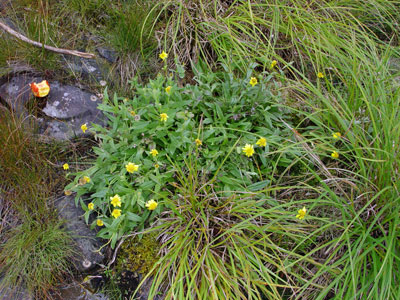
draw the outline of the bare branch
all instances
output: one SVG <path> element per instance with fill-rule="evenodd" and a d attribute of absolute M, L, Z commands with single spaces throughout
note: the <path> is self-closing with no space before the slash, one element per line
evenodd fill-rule
<path fill-rule="evenodd" d="M 58 48 L 42 44 L 42 43 L 34 41 L 29 39 L 23 35 L 17 32 L 8 26 L 1 22 L 0 21 L 0 26 L 3 30 L 12 35 L 23 41 L 33 45 L 37 47 L 46 49 L 53 52 L 71 55 L 77 56 L 85 58 L 94 58 L 95 56 L 94 54 L 65 49 Z"/>

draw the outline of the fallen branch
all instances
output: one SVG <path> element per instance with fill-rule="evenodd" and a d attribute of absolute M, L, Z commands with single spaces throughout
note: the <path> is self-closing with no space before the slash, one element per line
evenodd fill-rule
<path fill-rule="evenodd" d="M 23 41 L 33 45 L 37 47 L 46 49 L 53 52 L 71 55 L 77 56 L 85 58 L 94 58 L 95 56 L 94 54 L 65 49 L 58 48 L 42 44 L 42 43 L 34 41 L 29 39 L 23 35 L 17 32 L 8 26 L 1 22 L 0 21 L 0 26 L 3 30 L 12 35 Z"/>

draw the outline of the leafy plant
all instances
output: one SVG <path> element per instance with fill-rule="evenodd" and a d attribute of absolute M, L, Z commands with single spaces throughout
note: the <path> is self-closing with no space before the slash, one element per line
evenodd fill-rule
<path fill-rule="evenodd" d="M 249 84 L 252 72 L 244 79 L 235 79 L 233 75 L 228 73 L 202 73 L 200 69 L 195 78 L 198 84 L 179 87 L 171 77 L 166 78 L 159 76 L 142 87 L 136 80 L 131 83 L 137 94 L 134 99 L 126 99 L 115 96 L 112 103 L 105 92 L 105 102 L 98 107 L 106 113 L 110 121 L 108 129 L 93 125 L 96 135 L 101 141 L 100 147 L 93 149 L 98 156 L 94 166 L 80 173 L 66 188 L 77 192 L 76 199 L 86 211 L 85 216 L 87 223 L 92 212 L 104 223 L 105 228 L 100 230 L 99 236 L 112 240 L 112 246 L 124 234 L 134 229 L 140 230 L 145 228 L 146 221 L 150 221 L 163 210 L 163 201 L 175 180 L 176 172 L 171 165 L 172 161 L 182 167 L 187 153 L 196 153 L 196 163 L 204 167 L 207 175 L 213 174 L 218 170 L 219 176 L 215 183 L 229 194 L 231 190 L 257 191 L 271 184 L 273 178 L 266 175 L 277 164 L 287 166 L 290 162 L 290 154 L 284 153 L 275 161 L 273 149 L 277 143 L 284 143 L 289 133 L 280 120 L 286 118 L 285 112 L 278 109 L 264 83 L 272 78 L 260 76 L 260 84 L 253 87 Z M 245 144 L 254 145 L 255 153 L 251 158 L 242 154 Z M 144 206 L 151 199 L 161 203 L 152 213 Z M 90 207 L 83 200 L 82 195 L 88 195 L 91 203 Z M 261 138 L 267 139 L 262 146 L 255 145 Z M 122 216 L 112 217 L 113 211 Z"/>

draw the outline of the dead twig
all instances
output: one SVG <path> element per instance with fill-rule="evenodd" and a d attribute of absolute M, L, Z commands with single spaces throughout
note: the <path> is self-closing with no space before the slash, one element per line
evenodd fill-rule
<path fill-rule="evenodd" d="M 33 45 L 37 47 L 46 49 L 53 52 L 71 55 L 77 56 L 85 58 L 94 58 L 95 56 L 94 54 L 90 53 L 81 52 L 73 50 L 63 49 L 50 46 L 42 44 L 42 43 L 34 41 L 29 39 L 23 35 L 17 32 L 8 26 L 1 22 L 0 21 L 0 26 L 3 30 L 17 38 L 23 41 Z"/>

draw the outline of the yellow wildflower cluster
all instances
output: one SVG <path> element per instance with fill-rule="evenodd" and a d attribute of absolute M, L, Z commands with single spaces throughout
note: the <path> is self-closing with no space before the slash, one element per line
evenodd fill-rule
<path fill-rule="evenodd" d="M 255 153 L 254 146 L 250 144 L 246 144 L 242 149 L 243 153 L 248 157 L 251 157 Z M 262 137 L 257 140 L 256 145 L 260 146 L 261 147 L 265 147 L 267 143 L 267 142 L 266 138 Z"/>

